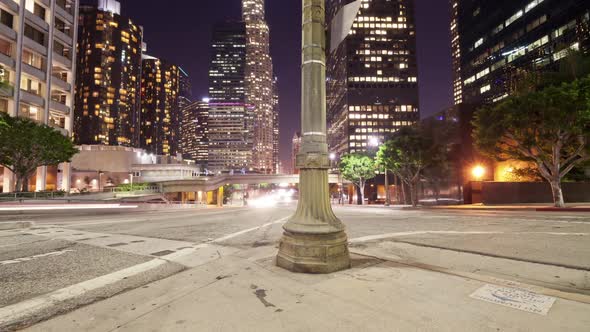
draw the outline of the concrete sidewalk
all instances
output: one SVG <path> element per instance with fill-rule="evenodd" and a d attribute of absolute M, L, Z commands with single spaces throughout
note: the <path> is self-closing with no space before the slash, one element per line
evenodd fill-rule
<path fill-rule="evenodd" d="M 590 304 L 561 298 L 557 298 L 545 316 L 469 297 L 487 284 L 478 280 L 362 256 L 355 256 L 353 269 L 329 275 L 312 275 L 294 274 L 275 267 L 273 261 L 277 249 L 273 246 L 265 246 L 233 253 L 168 278 L 88 306 L 29 328 L 27 331 L 283 331 L 491 331 L 587 331 L 590 324 Z"/>

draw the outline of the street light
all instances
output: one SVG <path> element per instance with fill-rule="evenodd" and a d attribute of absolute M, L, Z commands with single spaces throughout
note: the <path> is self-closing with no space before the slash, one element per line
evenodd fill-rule
<path fill-rule="evenodd" d="M 98 182 L 99 188 L 99 192 L 102 192 L 102 176 L 105 174 L 101 171 L 98 171 L 99 179 L 99 184 Z"/>
<path fill-rule="evenodd" d="M 330 273 L 351 267 L 347 236 L 344 225 L 333 212 L 330 200 L 328 174 L 330 167 L 330 156 L 327 142 L 326 113 L 326 63 L 325 4 L 323 0 L 303 0 L 302 55 L 302 122 L 302 140 L 301 149 L 296 158 L 296 165 L 300 170 L 300 197 L 295 214 L 289 218 L 283 227 L 284 231 L 280 244 L 276 262 L 278 266 L 294 272 L 315 273 Z"/>
<path fill-rule="evenodd" d="M 130 191 L 133 191 L 133 181 L 134 175 L 133 173 L 129 173 L 130 179 Z"/>
<path fill-rule="evenodd" d="M 485 168 L 484 167 L 480 165 L 476 165 L 472 170 L 472 174 L 476 180 L 480 181 L 484 176 L 486 172 Z"/>
<path fill-rule="evenodd" d="M 379 145 L 379 141 L 377 137 L 370 137 L 369 141 L 369 145 L 373 147 L 377 147 Z"/>

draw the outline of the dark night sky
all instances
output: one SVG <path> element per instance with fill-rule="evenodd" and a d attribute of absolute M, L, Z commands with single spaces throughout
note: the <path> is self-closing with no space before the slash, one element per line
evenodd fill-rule
<path fill-rule="evenodd" d="M 207 93 L 210 34 L 213 23 L 227 19 L 240 19 L 240 0 L 169 0 L 165 2 L 140 0 L 120 0 L 123 14 L 144 27 L 144 39 L 148 44 L 148 54 L 166 59 L 179 65 L 188 72 L 191 78 L 195 98 L 205 97 Z M 290 160 L 291 139 L 295 131 L 299 130 L 300 84 L 300 24 L 301 0 L 267 0 L 267 18 L 271 33 L 271 53 L 274 62 L 275 74 L 279 79 L 281 134 L 281 158 L 285 164 Z M 420 78 L 421 110 L 423 117 L 452 105 L 452 87 L 449 28 L 450 13 L 448 0 L 416 0 L 418 51 Z"/>

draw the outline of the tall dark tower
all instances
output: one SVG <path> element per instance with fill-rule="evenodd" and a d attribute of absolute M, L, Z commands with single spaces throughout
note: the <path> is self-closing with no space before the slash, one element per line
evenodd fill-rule
<path fill-rule="evenodd" d="M 499 0 L 495 1 L 475 0 L 452 0 L 452 28 L 453 33 L 454 73 L 460 84 L 455 84 L 456 100 L 469 104 L 493 103 L 501 100 L 510 95 L 515 76 L 524 71 L 537 71 L 554 70 L 570 50 L 590 51 L 590 1 L 584 0 Z"/>
<path fill-rule="evenodd" d="M 246 72 L 246 25 L 242 22 L 226 22 L 218 24 L 214 27 L 209 75 L 209 107 L 208 120 L 209 154 L 208 169 L 217 172 L 248 169 L 252 168 L 253 144 L 253 121 L 254 107 L 246 104 L 245 76 Z"/>
<path fill-rule="evenodd" d="M 211 55 L 211 60 L 209 74 L 209 94 L 210 102 L 215 103 L 245 103 L 245 88 L 246 36 L 246 28 L 244 22 L 224 22 L 215 25 L 212 38 Z"/>
<path fill-rule="evenodd" d="M 330 152 L 340 155 L 350 153 L 366 151 L 370 146 L 382 142 L 390 135 L 402 127 L 414 124 L 419 120 L 418 72 L 416 54 L 416 44 L 414 6 L 414 0 L 374 0 L 370 2 L 363 2 L 354 20 L 351 31 L 343 42 L 328 54 L 327 69 L 327 102 L 328 140 Z M 332 21 L 343 7 L 353 1 L 327 0 L 327 14 L 328 22 Z"/>
<path fill-rule="evenodd" d="M 128 18 L 120 15 L 120 9 L 116 1 L 100 1 L 99 6 L 81 6 L 79 18 L 78 51 L 76 81 L 74 131 L 74 140 L 78 144 L 116 145 L 134 147 L 139 147 L 140 79 L 141 75 L 142 37 L 142 29 Z"/>

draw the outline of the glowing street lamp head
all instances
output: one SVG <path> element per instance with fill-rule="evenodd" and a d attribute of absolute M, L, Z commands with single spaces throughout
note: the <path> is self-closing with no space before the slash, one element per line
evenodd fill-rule
<path fill-rule="evenodd" d="M 371 137 L 369 140 L 369 145 L 375 147 L 379 145 L 379 140 L 375 137 Z"/>
<path fill-rule="evenodd" d="M 483 178 L 486 172 L 485 168 L 479 164 L 472 169 L 472 175 L 473 175 L 475 179 L 480 180 Z"/>
<path fill-rule="evenodd" d="M 336 154 L 334 153 L 330 153 L 329 157 L 331 161 L 332 159 L 332 161 L 336 160 Z"/>

